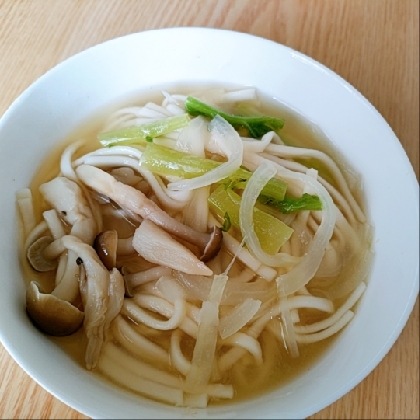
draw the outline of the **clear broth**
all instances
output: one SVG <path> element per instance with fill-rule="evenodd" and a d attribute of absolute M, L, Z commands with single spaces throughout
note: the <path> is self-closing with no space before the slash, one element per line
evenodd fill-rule
<path fill-rule="evenodd" d="M 276 355 L 276 362 L 268 368 L 266 374 L 262 379 L 259 367 L 244 366 L 241 372 L 237 370 L 230 373 L 231 377 L 242 378 L 242 382 L 235 386 L 234 402 L 252 398 L 278 388 L 309 369 L 324 355 L 336 338 L 335 336 L 317 343 L 299 346 L 300 357 L 292 358 L 278 341 L 270 342 L 270 337 L 263 336 L 263 347 L 269 344 Z M 66 146 L 76 140 L 80 139 L 84 140 L 84 145 L 76 154 L 80 156 L 101 146 L 95 137 L 101 130 L 104 117 L 120 107 L 146 103 L 148 101 L 161 101 L 160 89 L 137 93 L 129 98 L 124 98 L 103 110 L 73 132 L 53 149 L 39 167 L 30 184 L 30 188 L 33 193 L 36 214 L 40 222 L 42 216 L 42 212 L 48 209 L 39 192 L 39 186 L 56 176 L 59 171 L 60 156 Z M 261 101 L 258 109 L 261 114 L 276 116 L 285 120 L 285 125 L 280 134 L 285 144 L 301 147 L 309 147 L 327 152 L 336 161 L 348 181 L 354 173 L 341 154 L 332 147 L 331 143 L 319 129 L 294 111 L 278 102 L 272 98 L 259 94 Z M 84 353 L 86 345 L 86 339 L 82 329 L 71 336 L 65 337 L 49 337 L 51 341 L 58 345 L 80 366 L 84 367 Z M 53 274 L 37 273 L 31 269 L 23 254 L 21 258 L 25 279 L 37 280 L 46 291 L 52 290 L 54 281 Z M 167 86 L 165 90 L 172 92 L 185 93 L 203 89 L 203 87 L 179 86 Z M 363 205 L 363 192 L 358 184 L 353 183 L 353 193 L 359 203 Z M 305 319 L 310 323 L 319 319 L 319 313 L 315 311 L 306 313 Z M 159 341 L 164 348 L 168 348 L 169 335 L 165 333 Z M 323 167 L 318 167 L 325 177 L 334 185 L 334 180 Z M 187 355 L 192 355 L 192 345 L 183 349 Z M 231 400 L 213 401 L 213 404 L 229 404 Z M 108 379 L 97 370 L 92 373 Z M 112 340 L 112 334 L 108 333 L 107 340 Z M 370 243 L 366 241 L 366 248 L 370 247 Z M 129 392 L 129 383 L 126 388 Z"/>

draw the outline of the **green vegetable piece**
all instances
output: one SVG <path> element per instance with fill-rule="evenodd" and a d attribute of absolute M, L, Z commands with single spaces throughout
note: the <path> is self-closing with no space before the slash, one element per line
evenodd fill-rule
<path fill-rule="evenodd" d="M 148 143 L 142 154 L 140 161 L 141 166 L 160 176 L 175 176 L 186 179 L 190 179 L 204 174 L 220 165 L 221 163 L 208 159 L 202 158 L 152 143 Z M 288 185 L 280 179 L 272 178 L 266 185 L 263 190 L 263 194 L 276 200 L 283 200 Z M 253 173 L 243 168 L 239 168 L 227 179 L 222 182 L 233 183 L 236 189 L 244 188 L 246 182 Z"/>
<path fill-rule="evenodd" d="M 231 124 L 235 129 L 245 128 L 251 137 L 258 139 L 270 131 L 280 130 L 284 125 L 284 121 L 280 119 L 268 116 L 239 116 L 228 114 L 211 106 L 204 103 L 193 97 L 188 96 L 185 103 L 185 109 L 190 115 L 195 116 L 201 115 L 209 118 L 213 118 L 217 115 L 219 115 Z"/>
<path fill-rule="evenodd" d="M 266 205 L 273 206 L 281 212 L 287 214 L 297 211 L 306 210 L 322 210 L 322 203 L 318 196 L 305 193 L 302 196 L 297 198 L 287 197 L 282 200 L 278 200 L 262 195 L 258 199 L 258 201 Z"/>
<path fill-rule="evenodd" d="M 229 214 L 226 212 L 225 211 L 223 226 L 222 224 L 221 230 L 224 232 L 228 232 L 231 227 L 231 222 Z"/>
<path fill-rule="evenodd" d="M 281 221 L 269 214 L 255 207 L 253 216 L 254 224 L 254 228 L 263 250 L 267 253 L 273 255 L 277 253 L 282 245 L 291 237 L 293 230 Z M 232 225 L 235 229 L 240 229 L 239 220 L 239 210 L 241 201 L 241 197 L 233 191 L 225 188 L 222 184 L 209 196 L 208 201 L 211 210 L 218 219 L 223 222 L 226 213 L 229 214 L 229 218 Z"/>
<path fill-rule="evenodd" d="M 148 142 L 152 142 L 153 138 L 155 138 L 169 133 L 173 131 L 187 126 L 190 122 L 190 118 L 188 114 L 183 114 L 178 116 L 170 117 L 136 126 L 133 126 L 111 131 L 105 132 L 98 135 L 98 138 L 103 147 L 111 147 L 117 145 L 131 145 L 140 144 L 144 145 Z"/>
<path fill-rule="evenodd" d="M 186 153 L 178 151 L 162 146 L 153 143 L 149 143 L 143 152 L 140 161 L 140 166 L 144 167 L 154 173 L 161 176 L 175 176 L 186 179 L 190 179 L 204 174 L 220 165 L 220 163 L 209 159 L 205 159 Z"/>

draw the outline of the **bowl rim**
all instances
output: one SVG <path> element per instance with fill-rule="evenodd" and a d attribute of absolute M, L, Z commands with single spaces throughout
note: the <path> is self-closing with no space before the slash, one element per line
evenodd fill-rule
<path fill-rule="evenodd" d="M 92 51 L 101 48 L 108 48 L 114 44 L 124 43 L 128 39 L 141 38 L 144 33 L 160 33 L 165 32 L 169 36 L 175 32 L 205 32 L 209 34 L 224 32 L 228 37 L 243 37 L 243 39 L 258 39 L 264 43 L 271 43 L 293 55 L 297 59 L 302 61 L 336 80 L 354 95 L 378 117 L 385 123 L 388 129 L 392 134 L 392 138 L 402 157 L 406 162 L 407 170 L 411 171 L 410 177 L 414 193 L 418 200 L 418 190 L 419 186 L 411 164 L 404 149 L 392 129 L 372 104 L 353 86 L 336 73 L 322 64 L 308 56 L 289 47 L 269 39 L 243 32 L 217 28 L 196 27 L 173 27 L 147 30 L 120 36 L 89 47 L 61 61 L 38 78 L 25 89 L 11 104 L 0 119 L 0 132 L 7 123 L 10 117 L 31 94 L 36 88 L 44 83 L 49 77 L 82 57 L 88 56 Z M 397 328 L 378 354 L 376 358 L 372 360 L 365 370 L 359 373 L 354 382 L 341 389 L 332 397 L 328 403 L 316 408 L 310 408 L 303 414 L 307 416 L 313 414 L 340 398 L 361 382 L 380 362 L 387 354 L 400 335 L 407 322 L 412 311 L 418 295 L 418 260 L 417 263 L 417 284 L 414 280 L 410 298 L 402 314 Z M 95 413 L 79 405 L 75 401 L 71 402 L 66 395 L 48 386 L 33 374 L 32 370 L 26 361 L 17 357 L 8 338 L 0 331 L 0 339 L 6 349 L 21 367 L 38 383 L 46 390 L 65 403 L 93 417 Z"/>

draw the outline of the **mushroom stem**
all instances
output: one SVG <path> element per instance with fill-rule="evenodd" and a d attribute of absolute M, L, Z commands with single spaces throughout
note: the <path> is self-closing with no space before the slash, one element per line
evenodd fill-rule
<path fill-rule="evenodd" d="M 54 269 L 58 266 L 55 257 L 51 257 L 49 253 L 45 251 L 54 242 L 52 236 L 42 236 L 31 244 L 27 249 L 26 255 L 28 260 L 31 265 L 36 271 L 43 272 L 49 271 Z"/>
<path fill-rule="evenodd" d="M 79 295 L 79 282 L 80 272 L 79 267 L 77 263 L 77 256 L 74 252 L 69 250 L 68 252 L 66 268 L 62 277 L 56 285 L 54 289 L 51 294 L 63 300 L 70 302 L 74 302 Z"/>
<path fill-rule="evenodd" d="M 133 247 L 142 257 L 151 262 L 169 267 L 173 269 L 181 271 L 185 273 L 209 276 L 213 274 L 211 269 L 202 262 L 189 250 L 170 236 L 167 232 L 149 220 L 145 219 L 135 231 L 133 241 Z"/>

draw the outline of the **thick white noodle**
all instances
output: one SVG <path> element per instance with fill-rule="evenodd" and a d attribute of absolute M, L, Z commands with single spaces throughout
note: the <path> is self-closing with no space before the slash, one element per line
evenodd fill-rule
<path fill-rule="evenodd" d="M 352 223 L 356 222 L 356 218 L 352 209 L 349 203 L 343 196 L 341 192 L 339 191 L 322 177 L 318 175 L 318 180 L 325 188 L 331 196 L 336 204 L 346 216 L 349 220 Z M 302 164 L 297 162 L 291 161 L 274 156 L 264 152 L 259 155 L 282 166 L 285 168 L 295 172 L 305 173 L 309 169 Z"/>
<path fill-rule="evenodd" d="M 75 172 L 72 165 L 72 156 L 84 143 L 80 140 L 68 145 L 61 156 L 60 165 L 61 174 L 66 177 L 74 181 L 77 179 Z"/>
<path fill-rule="evenodd" d="M 329 327 L 321 331 L 311 334 L 296 334 L 296 339 L 298 343 L 312 343 L 324 340 L 329 337 L 335 334 L 345 327 L 351 320 L 354 316 L 354 313 L 351 311 L 347 311 L 336 323 Z"/>
<path fill-rule="evenodd" d="M 303 326 L 295 326 L 296 333 L 301 334 L 308 334 L 317 332 L 328 328 L 332 326 L 342 318 L 356 303 L 365 291 L 366 287 L 365 283 L 361 282 L 358 286 L 352 293 L 345 302 L 333 315 L 328 318 L 324 320 L 307 325 Z"/>
<path fill-rule="evenodd" d="M 157 266 L 137 273 L 129 274 L 125 274 L 125 279 L 129 285 L 133 288 L 146 283 L 158 280 L 161 276 L 171 275 L 172 271 L 169 267 L 161 266 Z"/>
<path fill-rule="evenodd" d="M 272 131 L 267 133 L 259 140 L 254 139 L 250 138 L 242 138 L 244 153 L 252 153 L 263 152 L 268 145 L 270 144 L 274 137 L 275 133 Z"/>
<path fill-rule="evenodd" d="M 258 340 L 245 333 L 238 332 L 234 334 L 223 340 L 223 344 L 240 347 L 248 351 L 255 359 L 257 365 L 263 364 L 262 352 L 261 347 Z"/>
<path fill-rule="evenodd" d="M 165 324 L 165 321 L 158 321 L 158 325 L 162 325 L 164 327 L 169 327 L 170 325 L 169 321 L 172 317 L 172 325 L 178 324 L 178 320 L 182 314 L 182 309 L 180 304 L 176 313 L 174 305 L 162 298 L 154 296 L 147 296 L 140 294 L 136 294 L 134 298 L 137 302 L 135 303 L 127 299 L 123 306 L 124 311 L 131 317 L 138 322 L 143 323 L 143 314 L 149 315 L 148 321 L 154 322 L 154 319 L 138 306 L 138 304 L 147 309 L 156 312 L 165 317 L 168 318 L 168 323 Z M 184 313 L 184 317 L 178 326 L 186 333 L 195 338 L 197 333 L 197 324 Z"/>
<path fill-rule="evenodd" d="M 178 406 L 183 406 L 183 391 L 180 389 L 172 388 L 138 376 L 129 370 L 126 370 L 121 364 L 121 360 L 117 360 L 110 358 L 105 351 L 98 363 L 98 368 L 106 375 L 116 382 L 135 391 L 152 398 Z"/>
<path fill-rule="evenodd" d="M 170 350 L 171 362 L 176 369 L 185 376 L 189 371 L 191 367 L 191 362 L 187 360 L 181 350 L 180 345 L 182 334 L 182 330 L 178 329 L 175 329 L 172 334 L 171 337 Z"/>
<path fill-rule="evenodd" d="M 175 210 L 182 210 L 188 203 L 191 198 L 191 191 L 172 191 L 168 189 L 159 176 L 153 174 L 149 171 L 145 169 L 140 166 L 136 169 L 142 174 L 142 176 L 146 179 L 156 195 L 159 201 L 165 208 Z"/>
<path fill-rule="evenodd" d="M 126 322 L 121 316 L 117 316 L 112 325 L 112 331 L 115 338 L 122 346 L 135 355 L 137 355 L 142 358 L 148 360 L 167 366 L 170 364 L 169 355 L 164 349 L 152 341 L 151 341 L 139 333 Z"/>
<path fill-rule="evenodd" d="M 365 222 L 365 217 L 360 207 L 351 193 L 347 183 L 336 163 L 327 155 L 321 151 L 299 147 L 295 147 L 283 145 L 273 145 L 275 144 L 267 146 L 266 152 L 279 156 L 289 158 L 296 158 L 309 157 L 314 158 L 325 164 L 338 184 L 340 189 L 346 200 L 352 208 L 353 213 L 359 222 Z"/>
<path fill-rule="evenodd" d="M 168 372 L 152 366 L 138 358 L 131 355 L 124 350 L 109 342 L 103 347 L 103 354 L 114 360 L 119 362 L 124 369 L 148 380 L 175 388 L 184 389 L 184 381 L 183 379 Z"/>
<path fill-rule="evenodd" d="M 149 297 L 136 295 L 133 300 L 125 300 L 124 304 L 124 308 L 130 316 L 132 316 L 138 321 L 152 328 L 160 330 L 168 330 L 176 328 L 183 322 L 186 312 L 185 301 L 181 300 L 174 301 L 173 312 L 166 321 L 162 321 L 152 316 L 142 308 L 143 305 L 148 306 L 148 309 L 156 310 L 157 308 L 152 307 L 150 303 L 152 298 L 151 296 L 147 301 L 145 300 Z M 170 313 L 170 307 L 164 307 L 166 301 L 161 298 L 160 314 L 165 309 L 165 313 Z M 155 297 L 152 299 L 160 299 Z"/>

